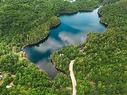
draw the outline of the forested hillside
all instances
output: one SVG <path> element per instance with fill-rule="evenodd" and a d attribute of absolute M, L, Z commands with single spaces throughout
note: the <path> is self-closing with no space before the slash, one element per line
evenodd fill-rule
<path fill-rule="evenodd" d="M 53 60 L 58 69 L 59 68 L 60 68 L 64 70 L 67 74 L 69 73 L 68 68 L 70 60 L 75 60 L 74 68 L 76 75 L 78 87 L 77 85 L 77 90 L 79 95 L 126 95 L 127 91 L 127 26 L 127 0 L 119 0 L 121 1 L 112 4 L 106 5 L 105 6 L 101 8 L 100 12 L 99 12 L 101 16 L 101 22 L 106 24 L 107 25 L 108 25 L 107 29 L 105 33 L 92 33 L 88 34 L 88 36 L 87 41 L 79 46 L 70 46 L 56 52 L 53 56 Z M 60 54 L 61 54 L 65 55 L 61 57 Z"/>
<path fill-rule="evenodd" d="M 58 24 L 59 23 L 59 19 L 56 16 L 60 14 L 67 13 L 75 12 L 79 10 L 88 9 L 92 9 L 98 5 L 99 5 L 99 0 L 94 0 L 93 2 L 81 0 L 76 0 L 78 1 L 72 4 L 66 1 L 62 0 L 4 0 L 6 1 L 1 1 L 0 5 L 0 32 L 1 30 L 0 34 L 7 44 L 11 42 L 12 45 L 21 46 L 25 45 L 39 41 L 47 36 L 49 28 L 50 28 Z M 9 37 L 7 40 L 6 37 Z"/>
<path fill-rule="evenodd" d="M 127 91 L 127 30 L 127 0 L 108 0 L 110 1 L 102 0 L 78 0 L 72 3 L 62 0 L 1 0 L 0 3 L 0 73 L 3 77 L 0 80 L 0 95 L 71 95 L 72 88 L 69 74 L 68 69 L 68 65 L 71 60 L 76 60 L 74 66 L 74 70 L 76 74 L 77 84 L 77 95 L 126 95 Z M 48 77 L 46 73 L 40 70 L 33 64 L 26 59 L 20 51 L 23 46 L 30 44 L 35 43 L 43 39 L 48 35 L 49 29 L 59 24 L 60 22 L 57 16 L 64 14 L 69 14 L 78 11 L 88 10 L 92 10 L 103 3 L 104 5 L 100 11 L 101 18 L 101 22 L 108 25 L 107 29 L 105 33 L 92 33 L 88 34 L 87 41 L 80 46 L 70 46 L 58 51 L 52 55 L 52 59 L 53 57 L 53 62 L 57 67 L 66 72 L 66 74 L 60 73 L 52 80 Z M 62 54 L 65 56 L 58 56 Z"/>

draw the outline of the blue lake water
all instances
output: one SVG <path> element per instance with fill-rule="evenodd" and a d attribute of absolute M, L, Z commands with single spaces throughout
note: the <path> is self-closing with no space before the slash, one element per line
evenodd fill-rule
<path fill-rule="evenodd" d="M 44 42 L 37 45 L 32 46 L 24 48 L 24 52 L 25 51 L 27 55 L 29 60 L 36 64 L 37 64 L 38 67 L 45 71 L 52 77 L 56 75 L 57 73 L 57 71 L 51 62 L 50 57 L 51 53 L 57 50 L 58 49 L 62 48 L 66 46 L 71 45 L 80 44 L 84 42 L 87 36 L 88 32 L 104 32 L 106 27 L 99 22 L 100 20 L 98 13 L 99 7 L 91 12 L 79 12 L 75 14 L 71 15 L 63 15 L 59 17 L 61 24 L 55 28 L 54 28 L 49 31 L 49 35 L 48 39 Z"/>

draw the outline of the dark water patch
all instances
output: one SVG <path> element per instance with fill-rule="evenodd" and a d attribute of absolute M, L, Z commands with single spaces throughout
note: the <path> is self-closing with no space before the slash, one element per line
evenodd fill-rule
<path fill-rule="evenodd" d="M 66 46 L 71 45 L 80 44 L 84 42 L 87 37 L 87 34 L 90 32 L 103 32 L 105 31 L 105 27 L 104 25 L 100 23 L 100 19 L 98 13 L 99 7 L 91 12 L 79 12 L 75 14 L 71 15 L 64 15 L 59 17 L 61 24 L 56 27 L 51 29 L 49 33 L 49 35 L 46 39 L 41 42 L 43 43 L 38 43 L 34 45 L 24 48 L 24 52 L 25 51 L 27 55 L 29 60 L 30 60 L 34 63 L 40 68 L 47 72 L 48 73 L 50 77 L 54 77 L 57 73 L 57 69 L 55 67 L 52 63 L 50 57 L 51 54 L 55 51 Z"/>

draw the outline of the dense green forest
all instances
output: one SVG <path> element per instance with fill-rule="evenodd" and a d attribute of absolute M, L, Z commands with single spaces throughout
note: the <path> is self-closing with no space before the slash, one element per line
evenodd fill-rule
<path fill-rule="evenodd" d="M 73 46 L 67 47 L 54 53 L 52 57 L 54 62 L 57 67 L 63 69 L 68 75 L 69 73 L 68 68 L 70 60 L 76 60 L 74 67 L 78 84 L 77 89 L 79 95 L 126 95 L 127 93 L 127 6 L 127 0 L 121 0 L 121 1 L 111 4 L 103 6 L 99 12 L 99 13 L 101 17 L 101 22 L 106 23 L 104 24 L 108 25 L 107 29 L 105 33 L 92 33 L 88 34 L 88 36 L 87 41 L 79 46 Z M 60 54 L 64 54 L 64 56 L 59 56 Z"/>
<path fill-rule="evenodd" d="M 77 83 L 77 94 L 80 95 L 126 95 L 127 91 L 127 6 L 127 0 L 78 0 L 72 3 L 62 0 L 1 0 L 0 3 L 0 73 L 4 78 L 0 80 L 0 95 L 71 95 L 72 88 L 71 81 L 69 74 L 68 67 L 70 60 L 76 60 L 74 66 L 74 70 L 76 75 Z M 57 16 L 64 14 L 69 14 L 78 11 L 88 10 L 92 10 L 96 7 L 103 4 L 104 5 L 99 11 L 101 18 L 101 22 L 108 25 L 105 33 L 89 33 L 88 37 L 86 42 L 78 46 L 70 46 L 60 50 L 56 52 L 52 55 L 52 59 L 57 68 L 64 70 L 67 74 L 60 73 L 52 80 L 48 77 L 46 73 L 40 70 L 33 64 L 23 57 L 21 51 L 22 47 L 28 44 L 34 43 L 39 41 L 47 36 L 50 28 L 55 26 L 59 24 L 60 22 Z M 13 87 L 8 88 L 9 84 Z M 60 56 L 61 53 L 65 56 Z"/>
<path fill-rule="evenodd" d="M 87 9 L 87 8 L 91 10 L 98 5 L 99 5 L 100 0 L 95 0 L 92 2 L 88 1 L 90 0 L 83 1 L 85 0 L 76 0 L 78 1 L 72 4 L 66 1 L 62 0 L 4 0 L 6 1 L 1 1 L 0 5 L 0 36 L 2 36 L 2 40 L 6 40 L 3 42 L 10 43 L 13 47 L 14 45 L 20 47 L 29 44 L 34 43 L 43 39 L 47 36 L 49 28 L 50 28 L 57 25 L 59 23 L 60 23 L 58 18 L 56 17 L 61 14 L 66 13 L 74 12 L 80 10 Z M 7 39 L 5 38 L 10 37 Z"/>

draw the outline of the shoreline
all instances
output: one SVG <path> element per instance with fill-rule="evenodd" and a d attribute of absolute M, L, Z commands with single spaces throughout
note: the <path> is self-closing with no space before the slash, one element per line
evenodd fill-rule
<path fill-rule="evenodd" d="M 24 48 L 30 47 L 36 45 L 38 46 L 39 44 L 45 42 L 48 38 L 50 34 L 50 30 L 53 29 L 59 26 L 61 23 L 60 19 L 59 19 L 60 16 L 70 16 L 71 15 L 77 14 L 78 12 L 92 12 L 94 9 L 98 8 L 99 6 L 93 7 L 92 9 L 88 10 L 85 9 L 84 10 L 82 9 L 82 10 L 78 10 L 74 12 L 67 13 L 66 11 L 65 13 L 61 13 L 57 17 L 58 18 L 58 23 L 55 25 L 52 26 L 52 27 L 49 27 L 49 30 L 48 30 L 47 36 L 44 38 L 42 40 L 38 41 L 36 43 L 31 43 L 32 44 L 24 45 L 21 50 L 23 50 Z M 107 27 L 107 25 L 105 23 L 101 22 L 101 20 L 100 21 L 101 24 L 103 24 L 104 26 Z M 98 11 L 98 12 L 99 17 L 101 17 Z M 100 18 L 101 19 L 101 18 Z"/>
<path fill-rule="evenodd" d="M 50 35 L 50 31 L 47 36 L 46 38 L 45 36 L 45 38 L 41 40 L 36 43 L 31 44 L 27 45 L 26 46 L 21 49 L 23 50 L 25 48 L 27 48 L 35 46 L 40 46 L 38 45 L 46 41 Z M 61 23 L 60 18 L 58 21 L 60 22 L 49 29 L 49 30 L 53 29 L 59 26 Z M 101 18 L 100 17 L 102 16 L 99 14 L 99 10 L 97 13 L 100 19 L 100 22 L 99 20 L 100 24 L 101 24 L 105 26 L 106 28 L 107 26 L 101 22 Z M 50 60 L 52 64 L 55 62 L 53 61 L 51 56 L 50 55 L 51 60 Z M 91 12 L 95 10 L 94 8 L 92 11 L 84 11 L 85 12 Z M 75 14 L 77 14 L 79 11 L 76 12 L 77 13 L 72 13 L 72 15 Z M 59 70 L 59 68 L 55 67 L 58 72 Z M 65 72 L 60 70 L 60 72 L 64 73 L 62 72 L 64 72 L 65 75 Z M 84 12 L 82 11 L 80 11 L 80 12 Z M 98 8 L 97 6 L 96 9 Z M 66 15 L 68 14 L 63 14 Z M 63 16 L 62 14 L 61 16 Z M 59 18 L 58 16 L 57 18 Z M 88 36 L 88 33 L 87 34 Z M 87 41 L 87 38 L 86 39 Z M 24 52 L 25 52 L 25 51 L 24 50 Z M 52 55 L 52 54 L 51 53 L 51 55 Z M 28 59 L 28 58 L 27 57 L 27 59 Z"/>

